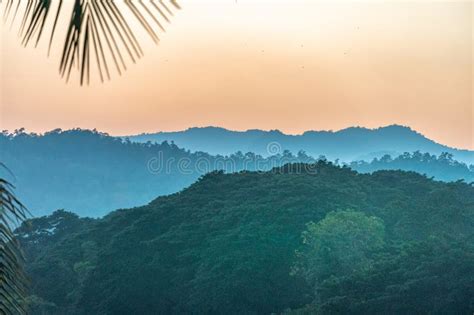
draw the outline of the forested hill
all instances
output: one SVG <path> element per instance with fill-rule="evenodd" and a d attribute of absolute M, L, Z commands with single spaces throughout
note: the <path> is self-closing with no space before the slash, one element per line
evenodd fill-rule
<path fill-rule="evenodd" d="M 439 180 L 448 181 L 452 181 L 463 180 L 467 182 L 474 182 L 474 165 L 469 165 L 456 161 L 450 153 L 443 153 L 438 156 L 432 155 L 428 153 L 422 153 L 418 151 L 411 153 L 407 152 L 399 156 L 393 157 L 389 155 L 384 155 L 383 157 L 374 159 L 370 162 L 362 161 L 356 161 L 345 164 L 353 169 L 363 173 L 372 172 L 380 170 L 399 170 L 412 171 L 432 177 Z"/>
<path fill-rule="evenodd" d="M 66 209 L 83 216 L 97 217 L 119 208 L 127 208 L 146 204 L 158 196 L 177 192 L 192 184 L 202 175 L 211 171 L 221 169 L 227 172 L 237 172 L 241 170 L 256 170 L 265 171 L 277 166 L 292 162 L 315 162 L 314 158 L 301 151 L 296 154 L 284 151 L 269 157 L 264 157 L 251 153 L 238 152 L 228 156 L 216 156 L 201 152 L 191 152 L 169 142 L 157 143 L 135 143 L 117 138 L 95 131 L 77 129 L 65 131 L 57 130 L 42 135 L 28 134 L 20 130 L 14 134 L 0 133 L 0 161 L 9 167 L 14 176 L 4 173 L 17 187 L 16 192 L 18 196 L 34 215 L 49 214 L 58 209 Z M 361 172 L 369 172 L 380 169 L 399 169 L 415 171 L 440 180 L 464 180 L 469 182 L 474 180 L 474 170 L 466 165 L 456 161 L 448 154 L 435 157 L 429 154 L 408 153 L 396 158 L 383 158 L 370 163 L 363 162 L 351 163 L 350 166 Z"/>
<path fill-rule="evenodd" d="M 474 310 L 474 186 L 459 182 L 451 183 L 437 182 L 415 173 L 396 171 L 379 171 L 372 174 L 362 174 L 321 161 L 312 166 L 290 165 L 265 173 L 243 172 L 234 174 L 210 173 L 182 192 L 157 199 L 147 206 L 114 212 L 99 220 L 81 219 L 63 212 L 57 212 L 53 216 L 34 220 L 17 231 L 26 252 L 34 296 L 30 297 L 32 314 L 161 314 L 187 313 L 226 314 L 265 314 L 287 312 L 318 314 L 471 314 Z"/>
<path fill-rule="evenodd" d="M 227 156 L 215 156 L 202 152 L 192 152 L 178 147 L 172 143 L 164 142 L 159 144 L 145 143 L 141 144 L 122 140 L 96 131 L 78 129 L 63 131 L 58 129 L 41 135 L 29 134 L 21 130 L 11 134 L 4 132 L 0 134 L 0 161 L 8 167 L 13 175 L 8 172 L 3 173 L 16 187 L 16 194 L 35 216 L 49 214 L 58 209 L 67 209 L 84 216 L 98 217 L 118 208 L 127 208 L 145 204 L 158 196 L 174 193 L 190 185 L 202 175 L 217 169 L 234 172 L 244 169 L 265 171 L 282 164 L 292 162 L 310 162 L 314 160 L 302 152 L 296 156 L 286 152 L 266 158 L 250 153 L 244 154 L 240 152 Z"/>
<path fill-rule="evenodd" d="M 444 152 L 452 154 L 456 160 L 470 164 L 474 164 L 474 151 L 460 150 L 436 143 L 408 127 L 397 125 L 392 125 L 375 129 L 370 129 L 359 127 L 353 127 L 337 131 L 308 131 L 300 135 L 287 135 L 277 130 L 267 131 L 260 130 L 234 131 L 216 127 L 194 128 L 176 132 L 161 132 L 149 134 L 143 134 L 129 137 L 132 141 L 145 142 L 149 141 L 161 143 L 163 141 L 173 141 L 179 146 L 187 148 L 193 151 L 203 151 L 212 154 L 230 154 L 237 151 L 252 152 L 265 156 L 269 154 L 269 145 L 276 142 L 282 150 L 288 150 L 296 154 L 299 150 L 303 150 L 312 156 L 324 155 L 331 160 L 339 159 L 345 162 L 351 162 L 357 160 L 369 161 L 376 157 L 380 157 L 386 154 L 397 156 L 407 152 L 419 151 L 439 155 Z"/>

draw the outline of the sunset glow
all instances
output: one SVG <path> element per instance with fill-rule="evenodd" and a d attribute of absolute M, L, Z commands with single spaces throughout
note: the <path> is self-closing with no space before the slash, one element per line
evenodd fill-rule
<path fill-rule="evenodd" d="M 90 86 L 81 88 L 74 77 L 68 85 L 58 75 L 58 57 L 54 54 L 47 58 L 47 39 L 37 47 L 23 48 L 16 32 L 2 24 L 1 45 L 0 128 L 11 130 L 24 127 L 29 131 L 42 132 L 56 128 L 94 128 L 116 135 L 185 129 L 189 127 L 214 125 L 236 130 L 253 128 L 278 129 L 288 133 L 300 133 L 306 130 L 338 129 L 358 125 L 372 128 L 396 123 L 409 126 L 438 142 L 456 147 L 474 149 L 472 65 L 473 61 L 472 42 L 472 2 L 393 1 L 389 2 L 230 0 L 196 1 L 184 0 L 179 2 L 182 7 L 168 26 L 157 47 L 145 33 L 139 35 L 146 55 L 136 64 L 129 63 L 128 72 L 101 85 L 95 75 Z"/>

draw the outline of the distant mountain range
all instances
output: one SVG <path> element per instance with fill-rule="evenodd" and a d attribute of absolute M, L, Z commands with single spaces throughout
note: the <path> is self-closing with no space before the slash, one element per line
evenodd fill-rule
<path fill-rule="evenodd" d="M 57 209 L 67 209 L 83 216 L 100 217 L 115 209 L 131 207 L 146 204 L 158 196 L 167 195 L 180 191 L 195 182 L 200 176 L 215 170 L 223 170 L 228 173 L 244 171 L 267 171 L 275 167 L 294 162 L 314 163 L 320 155 L 311 156 L 303 153 L 293 154 L 287 151 L 280 154 L 280 143 L 269 142 L 269 149 L 274 155 L 264 157 L 251 152 L 235 153 L 224 156 L 213 155 L 203 152 L 194 152 L 168 142 L 151 144 L 127 141 L 95 131 L 75 129 L 66 131 L 56 130 L 40 135 L 19 132 L 12 134 L 0 133 L 0 161 L 6 165 L 14 175 L 8 173 L 0 174 L 11 180 L 16 187 L 16 194 L 34 215 L 50 214 Z M 450 181 L 463 180 L 467 182 L 474 182 L 474 166 L 459 162 L 449 153 L 444 153 L 437 156 L 424 152 L 413 152 L 400 155 L 385 156 L 368 162 L 354 160 L 343 164 L 361 173 L 369 173 L 383 169 L 414 171 L 439 180 Z M 323 150 L 318 152 L 332 158 L 338 157 Z M 226 144 L 216 137 L 216 143 Z M 341 145 L 339 149 L 344 150 L 346 145 Z M 359 150 L 361 156 L 363 151 Z"/>
<path fill-rule="evenodd" d="M 360 160 L 369 161 L 376 157 L 381 157 L 386 154 L 395 156 L 408 152 L 420 151 L 438 155 L 444 152 L 452 154 L 455 159 L 470 164 L 474 164 L 474 151 L 462 150 L 446 146 L 429 139 L 408 127 L 397 125 L 392 125 L 375 129 L 370 129 L 359 127 L 353 127 L 337 131 L 308 131 L 300 135 L 289 135 L 276 130 L 267 131 L 259 130 L 233 131 L 216 127 L 191 128 L 184 131 L 172 132 L 160 132 L 149 134 L 142 134 L 128 137 L 131 141 L 142 142 L 150 141 L 160 143 L 164 141 L 173 142 L 180 147 L 186 148 L 192 151 L 201 151 L 216 155 L 228 155 L 238 151 L 245 152 L 252 152 L 264 156 L 273 155 L 279 151 L 288 150 L 295 153 L 301 150 L 314 157 L 324 155 L 330 160 L 338 159 L 345 162 Z"/>
<path fill-rule="evenodd" d="M 171 194 L 179 191 L 190 185 L 203 175 L 217 169 L 221 169 L 227 172 L 237 172 L 243 170 L 255 170 L 264 171 L 280 165 L 292 162 L 314 162 L 313 158 L 301 154 L 297 156 L 287 155 L 283 156 L 277 155 L 265 158 L 251 153 L 245 154 L 235 154 L 224 158 L 201 152 L 193 153 L 169 143 L 155 144 L 146 144 L 127 141 L 95 131 L 79 129 L 64 131 L 58 129 L 41 135 L 19 132 L 12 134 L 0 133 L 0 161 L 6 165 L 11 173 L 0 168 L 0 177 L 8 178 L 16 187 L 16 194 L 34 215 L 48 214 L 57 209 L 67 209 L 84 216 L 102 216 L 113 210 L 146 204 L 158 196 Z"/>

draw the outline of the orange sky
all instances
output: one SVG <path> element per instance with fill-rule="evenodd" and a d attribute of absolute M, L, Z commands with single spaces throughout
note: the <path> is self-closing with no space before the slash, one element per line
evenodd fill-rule
<path fill-rule="evenodd" d="M 180 0 L 183 10 L 177 13 L 157 47 L 142 33 L 145 57 L 120 77 L 115 75 L 111 82 L 97 85 L 97 76 L 90 87 L 78 87 L 77 78 L 67 85 L 58 75 L 58 56 L 46 57 L 46 40 L 36 48 L 22 48 L 15 32 L 2 25 L 1 36 L 0 128 L 12 130 L 21 127 L 40 132 L 59 127 L 64 129 L 74 127 L 93 128 L 119 135 L 166 130 L 180 130 L 188 127 L 213 125 L 239 130 L 252 128 L 279 129 L 288 133 L 300 133 L 306 130 L 339 129 L 354 125 L 374 127 L 396 123 L 410 126 L 438 142 L 458 147 L 474 149 L 472 62 L 473 6 L 471 2 L 423 1 L 384 1 L 252 0 Z"/>

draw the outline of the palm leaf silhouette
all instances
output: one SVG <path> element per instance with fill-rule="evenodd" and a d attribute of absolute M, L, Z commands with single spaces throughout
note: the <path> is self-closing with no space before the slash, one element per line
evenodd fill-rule
<path fill-rule="evenodd" d="M 127 59 L 134 63 L 144 55 L 136 34 L 138 27 L 144 29 L 155 43 L 159 42 L 158 31 L 165 31 L 164 23 L 169 23 L 174 11 L 181 8 L 175 0 L 123 0 L 119 1 L 107 0 L 73 0 L 70 17 L 67 23 L 57 23 L 66 11 L 65 4 L 72 1 L 54 0 L 5 0 L 3 5 L 4 11 L 4 21 L 13 25 L 20 14 L 22 19 L 19 25 L 19 36 L 24 47 L 33 42 L 36 47 L 44 35 L 45 28 L 50 29 L 48 52 L 49 56 L 59 26 L 66 32 L 60 61 L 59 74 L 69 82 L 73 68 L 78 70 L 81 85 L 90 82 L 91 68 L 95 68 L 98 72 L 101 81 L 110 80 L 113 67 L 121 75 L 127 68 Z"/>
<path fill-rule="evenodd" d="M 15 196 L 12 191 L 14 187 L 6 180 L 0 178 L 0 314 L 26 314 L 26 306 L 25 299 L 27 284 L 27 280 L 23 271 L 23 265 L 24 259 L 18 243 L 13 233 L 13 229 L 26 219 L 27 210 Z M 3 164 L 0 163 L 0 167 L 4 168 Z"/>

